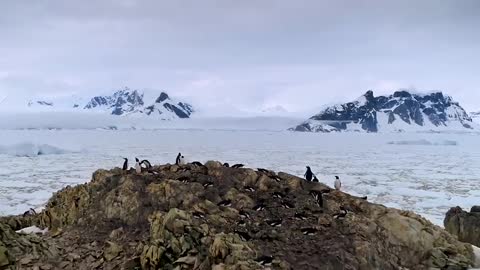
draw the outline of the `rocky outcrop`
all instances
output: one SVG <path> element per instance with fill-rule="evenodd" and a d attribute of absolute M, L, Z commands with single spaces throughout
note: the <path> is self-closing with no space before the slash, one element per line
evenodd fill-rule
<path fill-rule="evenodd" d="M 459 240 L 463 242 L 470 243 L 476 246 L 480 246 L 480 206 L 473 206 L 470 212 L 465 211 L 459 207 L 451 208 L 447 213 L 444 222 L 445 229 L 452 234 L 457 236 Z"/>
<path fill-rule="evenodd" d="M 47 241 L 35 235 L 22 235 L 18 234 L 8 225 L 0 223 L 0 269 L 13 269 L 22 265 L 29 265 L 34 262 L 37 262 L 38 267 L 46 265 L 39 261 L 46 261 L 58 257 L 59 253 L 58 248 Z"/>
<path fill-rule="evenodd" d="M 61 190 L 52 197 L 42 213 L 31 217 L 12 217 L 0 219 L 2 226 L 11 236 L 13 227 L 36 225 L 50 228 L 46 236 L 12 236 L 0 238 L 0 261 L 7 267 L 15 266 L 26 269 L 265 269 L 270 264 L 272 269 L 465 269 L 473 264 L 474 257 L 471 245 L 461 243 L 453 236 L 414 213 L 384 207 L 330 188 L 324 184 L 307 182 L 297 177 L 284 173 L 222 167 L 221 163 L 210 161 L 203 166 L 188 164 L 183 166 L 161 165 L 141 174 L 114 169 L 95 171 L 91 182 Z M 22 249 L 26 237 L 35 237 L 39 252 L 46 255 L 22 261 L 30 252 L 30 243 Z M 11 237 L 21 239 L 19 243 L 11 242 Z M 51 249 L 56 251 L 47 253 Z"/>
<path fill-rule="evenodd" d="M 328 107 L 319 113 L 290 130 L 306 132 L 322 132 L 355 131 L 377 132 L 382 131 L 401 131 L 418 130 L 423 131 L 448 129 L 463 130 L 473 129 L 474 125 L 471 118 L 461 106 L 450 97 L 445 95 L 441 92 L 437 92 L 428 94 L 414 94 L 404 90 L 399 90 L 388 96 L 374 96 L 373 91 L 368 91 L 362 96 L 355 101 Z"/>

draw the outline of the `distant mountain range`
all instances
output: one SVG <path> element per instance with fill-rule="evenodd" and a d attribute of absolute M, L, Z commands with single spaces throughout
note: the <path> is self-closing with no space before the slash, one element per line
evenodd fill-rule
<path fill-rule="evenodd" d="M 367 91 L 364 95 L 354 101 L 327 107 L 317 114 L 290 130 L 308 132 L 327 132 L 350 131 L 376 132 L 393 131 L 401 132 L 404 131 L 431 131 L 451 129 L 458 130 L 473 130 L 475 125 L 470 117 L 462 107 L 449 96 L 444 95 L 442 92 L 438 92 L 427 94 L 417 94 L 406 91 L 397 91 L 388 96 L 379 96 L 375 97 L 372 91 Z"/>
<path fill-rule="evenodd" d="M 37 100 L 28 102 L 28 107 L 33 109 L 53 111 L 58 110 L 65 110 L 99 112 L 119 116 L 153 116 L 164 120 L 168 120 L 178 118 L 189 118 L 194 111 L 193 107 L 189 103 L 173 100 L 165 91 L 155 95 L 151 93 L 147 96 L 145 93 L 138 90 L 132 90 L 128 88 L 124 88 L 115 92 L 111 95 L 99 96 L 95 96 L 85 102 L 84 100 L 76 97 L 68 98 L 63 98 L 57 102 L 54 100 Z"/>

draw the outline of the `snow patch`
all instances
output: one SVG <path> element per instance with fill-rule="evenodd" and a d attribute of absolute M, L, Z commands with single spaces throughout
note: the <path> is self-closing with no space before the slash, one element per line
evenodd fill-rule
<path fill-rule="evenodd" d="M 49 232 L 48 228 L 42 229 L 35 226 L 30 226 L 32 227 L 27 227 L 20 230 L 16 231 L 16 233 L 21 234 L 41 234 L 43 235 Z"/>

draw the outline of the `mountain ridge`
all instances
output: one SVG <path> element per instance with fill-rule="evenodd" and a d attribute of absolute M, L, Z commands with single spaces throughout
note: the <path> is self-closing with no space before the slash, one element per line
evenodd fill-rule
<path fill-rule="evenodd" d="M 152 91 L 148 97 L 144 91 L 126 87 L 111 94 L 94 96 L 90 98 L 66 97 L 57 100 L 53 99 L 30 99 L 27 103 L 27 108 L 36 110 L 49 111 L 61 110 L 62 111 L 86 111 L 104 113 L 116 116 L 142 116 L 154 116 L 163 120 L 169 120 L 177 118 L 190 118 L 191 114 L 195 111 L 192 105 L 184 101 L 173 100 L 166 92 L 160 91 L 159 94 Z"/>
<path fill-rule="evenodd" d="M 351 131 L 372 132 L 393 131 L 400 132 L 410 130 L 440 130 L 452 128 L 454 129 L 473 130 L 474 126 L 472 119 L 460 105 L 459 103 L 454 101 L 452 97 L 445 95 L 441 92 L 432 92 L 427 94 L 411 93 L 406 90 L 399 90 L 388 96 L 374 96 L 373 91 L 369 90 L 363 95 L 354 101 L 327 107 L 304 122 L 290 129 L 294 131 L 311 132 L 328 132 Z"/>

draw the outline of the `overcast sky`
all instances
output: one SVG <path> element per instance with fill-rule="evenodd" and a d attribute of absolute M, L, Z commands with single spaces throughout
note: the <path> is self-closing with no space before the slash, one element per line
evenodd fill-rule
<path fill-rule="evenodd" d="M 11 95 L 26 94 L 48 96 L 76 94 L 105 93 L 124 86 L 165 90 L 173 96 L 181 97 L 206 110 L 226 110 L 230 108 L 251 110 L 280 105 L 291 111 L 307 111 L 327 103 L 352 100 L 372 88 L 376 94 L 389 93 L 398 88 L 415 88 L 419 90 L 443 90 L 462 103 L 467 110 L 480 110 L 480 0 L 424 0 L 420 1 L 356 0 L 325 1 L 317 0 L 201 0 L 174 0 L 170 1 L 150 0 L 84 0 L 80 1 L 60 0 L 1 0 L 0 5 L 0 93 Z"/>

